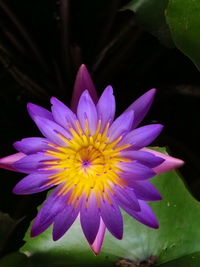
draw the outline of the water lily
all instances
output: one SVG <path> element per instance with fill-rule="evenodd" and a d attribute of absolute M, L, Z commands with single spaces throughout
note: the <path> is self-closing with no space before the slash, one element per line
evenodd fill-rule
<path fill-rule="evenodd" d="M 163 128 L 161 124 L 153 124 L 136 128 L 148 111 L 152 103 L 156 90 L 152 89 L 138 99 L 123 113 L 115 120 L 115 100 L 112 87 L 108 86 L 103 92 L 99 100 L 92 81 L 86 67 L 82 64 L 77 75 L 73 93 L 71 110 L 55 97 L 51 97 L 51 112 L 34 104 L 28 103 L 28 111 L 44 137 L 36 137 L 26 138 L 14 143 L 14 147 L 20 152 L 16 154 L 0 159 L 0 167 L 28 174 L 15 187 L 13 191 L 16 194 L 31 194 L 39 192 L 55 187 L 44 203 L 33 223 L 31 237 L 37 236 L 53 224 L 53 240 L 57 240 L 62 237 L 78 217 L 84 234 L 93 251 L 98 254 L 101 248 L 106 228 L 115 238 L 122 239 L 123 233 L 123 221 L 121 210 L 122 209 L 135 219 L 149 227 L 158 228 L 158 221 L 146 201 L 156 201 L 161 199 L 160 193 L 156 189 L 148 180 L 156 175 L 182 165 L 183 161 L 146 148 L 160 133 Z"/>

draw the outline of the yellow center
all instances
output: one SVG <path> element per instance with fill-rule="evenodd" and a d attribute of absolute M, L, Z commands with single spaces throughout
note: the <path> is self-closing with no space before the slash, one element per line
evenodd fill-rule
<path fill-rule="evenodd" d="M 100 196 L 102 200 L 105 198 L 110 202 L 108 191 L 112 193 L 113 192 L 112 187 L 116 184 L 122 187 L 126 184 L 119 176 L 119 173 L 123 171 L 119 168 L 120 162 L 128 162 L 129 160 L 121 157 L 119 153 L 130 145 L 118 146 L 117 145 L 122 138 L 122 136 L 111 142 L 107 136 L 108 130 L 110 126 L 108 122 L 103 132 L 100 132 L 101 122 L 99 119 L 95 134 L 91 136 L 88 125 L 88 121 L 85 119 L 85 130 L 83 131 L 78 119 L 76 122 L 76 130 L 70 125 L 68 126 L 72 136 L 71 140 L 59 134 L 60 138 L 66 143 L 66 147 L 57 146 L 53 144 L 49 144 L 53 149 L 46 152 L 45 154 L 53 157 L 56 159 L 45 161 L 45 169 L 48 170 L 59 169 L 60 171 L 53 175 L 49 176 L 49 184 L 54 184 L 56 185 L 62 183 L 64 184 L 59 194 L 65 194 L 71 190 L 71 196 L 67 204 L 75 203 L 84 193 L 87 200 L 92 192 L 94 192 L 99 203 Z"/>

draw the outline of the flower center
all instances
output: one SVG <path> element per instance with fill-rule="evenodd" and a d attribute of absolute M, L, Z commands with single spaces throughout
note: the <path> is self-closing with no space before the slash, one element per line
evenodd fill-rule
<path fill-rule="evenodd" d="M 100 132 L 100 128 L 101 122 L 99 122 L 97 129 L 94 135 L 91 136 L 89 130 L 83 131 L 78 121 L 77 124 L 77 129 L 70 128 L 72 139 L 68 139 L 60 135 L 60 136 L 66 143 L 66 147 L 62 147 L 51 144 L 52 150 L 47 150 L 46 155 L 53 156 L 52 160 L 45 162 L 45 169 L 52 170 L 60 170 L 49 177 L 49 184 L 55 184 L 65 183 L 60 193 L 64 194 L 71 190 L 73 191 L 73 200 L 84 193 L 88 197 L 93 189 L 97 196 L 108 189 L 112 192 L 112 187 L 116 184 L 124 187 L 124 183 L 120 178 L 118 174 L 121 171 L 118 166 L 121 161 L 130 161 L 119 156 L 121 151 L 129 146 L 127 145 L 122 147 L 118 146 L 121 137 L 114 141 L 110 142 L 107 134 L 109 127 L 108 123 L 103 132 Z"/>
<path fill-rule="evenodd" d="M 105 158 L 103 154 L 97 149 L 91 145 L 89 145 L 89 146 L 81 148 L 75 155 L 72 165 L 73 165 L 75 169 L 77 166 L 78 173 L 84 175 L 92 175 L 96 170 L 96 174 L 98 174 L 102 173 L 103 170 L 105 165 Z"/>

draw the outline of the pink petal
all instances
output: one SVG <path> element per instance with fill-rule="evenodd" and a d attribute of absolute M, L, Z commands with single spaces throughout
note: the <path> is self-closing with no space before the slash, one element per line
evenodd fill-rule
<path fill-rule="evenodd" d="M 78 71 L 76 78 L 72 96 L 71 104 L 71 108 L 73 112 L 76 112 L 77 107 L 79 100 L 80 97 L 85 90 L 89 90 L 88 91 L 91 97 L 95 104 L 97 103 L 98 99 L 97 93 L 93 82 L 89 73 L 85 65 L 83 64 L 82 64 Z"/>
<path fill-rule="evenodd" d="M 16 153 L 5 157 L 0 159 L 0 168 L 3 168 L 8 170 L 17 171 L 12 165 L 17 161 L 26 156 L 26 154 L 19 152 L 20 153 Z"/>
<path fill-rule="evenodd" d="M 100 220 L 100 224 L 98 232 L 95 240 L 91 246 L 90 246 L 93 252 L 97 255 L 99 254 L 101 249 L 105 233 L 106 228 L 104 223 L 102 219 Z"/>
<path fill-rule="evenodd" d="M 153 170 L 156 174 L 160 174 L 174 169 L 179 167 L 183 165 L 185 163 L 181 159 L 175 158 L 160 152 L 156 151 L 147 148 L 143 148 L 140 150 L 144 151 L 149 152 L 155 155 L 156 156 L 160 157 L 166 160 L 161 164 L 153 169 Z"/>

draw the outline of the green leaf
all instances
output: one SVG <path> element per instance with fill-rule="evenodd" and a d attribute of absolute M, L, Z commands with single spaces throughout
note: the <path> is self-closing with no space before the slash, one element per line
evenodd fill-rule
<path fill-rule="evenodd" d="M 139 24 L 140 24 L 148 31 L 153 35 L 157 37 L 160 41 L 162 43 L 169 47 L 173 47 L 174 45 L 172 40 L 170 34 L 169 28 L 166 22 L 165 15 L 165 11 L 167 7 L 168 3 L 169 0 L 133 0 L 123 9 L 129 9 L 133 11 L 136 15 Z"/>
<path fill-rule="evenodd" d="M 187 0 L 169 0 L 169 3 L 166 15 L 169 25 L 171 32 L 172 37 L 177 47 L 186 55 L 192 60 L 200 71 L 200 0 L 194 0 L 191 1 Z"/>
<path fill-rule="evenodd" d="M 94 256 L 87 244 L 80 229 L 79 222 L 76 222 L 70 230 L 58 242 L 53 242 L 51 234 L 52 229 L 49 229 L 39 236 L 35 238 L 29 238 L 29 231 L 25 236 L 26 244 L 22 247 L 21 252 L 25 252 L 29 257 L 30 262 L 37 263 L 37 266 L 90 266 L 112 266 L 120 258 L 130 259 L 134 262 L 138 260 L 142 261 L 148 258 L 152 255 L 156 256 L 157 260 L 157 265 L 162 266 L 171 266 L 170 263 L 179 262 L 188 262 L 189 259 L 193 259 L 191 254 L 196 253 L 199 258 L 200 246 L 200 204 L 190 194 L 186 188 L 182 180 L 176 172 L 172 171 L 155 177 L 152 181 L 161 193 L 163 197 L 162 201 L 150 203 L 160 223 L 160 228 L 157 230 L 149 228 L 137 222 L 129 216 L 124 213 L 124 236 L 122 241 L 117 240 L 107 232 L 101 254 L 98 256 Z M 195 260 L 193 265 L 182 265 L 196 267 Z M 159 151 L 165 152 L 164 148 Z"/>
<path fill-rule="evenodd" d="M 176 260 L 171 261 L 167 263 L 160 265 L 158 266 L 165 267 L 186 267 L 184 266 L 189 267 L 199 267 L 200 265 L 200 252 L 196 252 L 198 253 L 194 253 L 183 257 Z"/>

